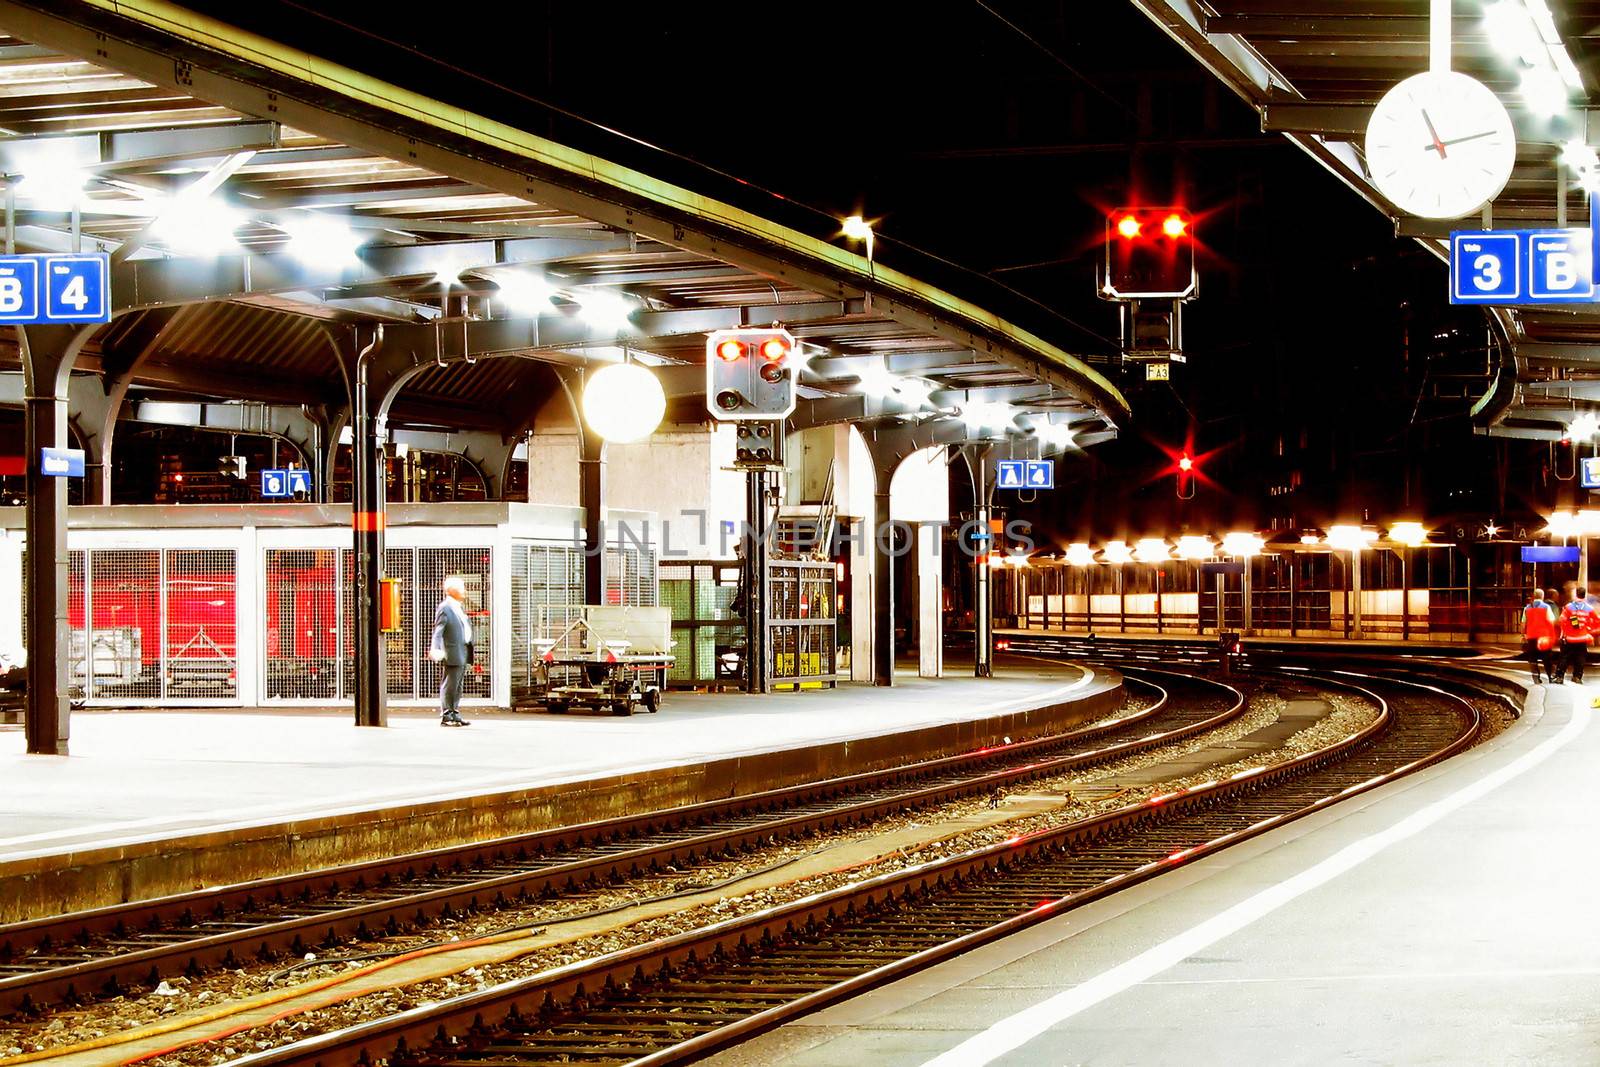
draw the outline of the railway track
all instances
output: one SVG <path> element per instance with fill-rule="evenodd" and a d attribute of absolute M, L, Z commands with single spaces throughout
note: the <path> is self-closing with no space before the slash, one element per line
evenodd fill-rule
<path fill-rule="evenodd" d="M 1370 676 L 1326 677 L 1297 673 L 1295 679 L 1360 692 L 1380 705 L 1380 717 L 1360 734 L 1297 759 L 1173 793 L 1108 813 L 830 891 L 746 916 L 244 1058 L 239 1067 L 340 1066 L 391 1061 L 414 1067 L 537 1067 L 544 1064 L 663 1064 L 694 1058 L 792 1018 L 1049 918 L 1446 758 L 1471 744 L 1483 722 L 1470 701 L 1435 687 Z"/>
<path fill-rule="evenodd" d="M 197 892 L 0 927 L 0 1015 L 37 1011 L 57 1002 L 81 1003 L 182 973 L 193 973 L 401 931 L 467 911 L 522 902 L 665 867 L 681 868 L 778 840 L 867 821 L 898 811 L 995 790 L 1173 743 L 1222 725 L 1244 711 L 1244 694 L 1222 683 L 1147 669 L 1127 677 L 1153 694 L 1151 707 L 1119 720 L 1003 747 L 721 801 Z"/>

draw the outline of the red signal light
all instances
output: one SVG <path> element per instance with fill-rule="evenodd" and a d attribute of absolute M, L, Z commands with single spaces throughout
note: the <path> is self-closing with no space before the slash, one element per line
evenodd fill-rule
<path fill-rule="evenodd" d="M 1190 456 L 1183 454 L 1178 461 L 1179 471 L 1188 472 L 1192 470 L 1194 462 Z"/>
<path fill-rule="evenodd" d="M 761 357 L 770 362 L 776 362 L 785 358 L 789 352 L 789 346 L 782 338 L 772 337 L 763 342 L 760 348 Z"/>
<path fill-rule="evenodd" d="M 1175 213 L 1167 216 L 1162 225 L 1163 233 L 1170 238 L 1176 238 L 1184 236 L 1187 232 L 1187 221 L 1180 215 Z"/>
<path fill-rule="evenodd" d="M 1132 215 L 1125 215 L 1117 222 L 1117 231 L 1122 237 L 1131 239 L 1139 236 L 1141 232 L 1141 225 L 1138 219 Z"/>
<path fill-rule="evenodd" d="M 727 339 L 718 344 L 716 350 L 718 357 L 726 361 L 732 361 L 742 358 L 745 353 L 745 347 L 744 343 L 734 339 Z"/>

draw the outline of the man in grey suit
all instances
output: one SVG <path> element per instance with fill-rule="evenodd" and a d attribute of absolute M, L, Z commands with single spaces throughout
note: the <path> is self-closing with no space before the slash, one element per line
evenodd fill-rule
<path fill-rule="evenodd" d="M 461 718 L 459 707 L 466 669 L 473 662 L 473 632 L 463 606 L 465 587 L 461 577 L 452 575 L 446 578 L 443 584 L 444 597 L 436 610 L 429 654 L 432 661 L 442 664 L 443 672 L 440 691 L 441 726 L 467 726 L 470 722 Z"/>

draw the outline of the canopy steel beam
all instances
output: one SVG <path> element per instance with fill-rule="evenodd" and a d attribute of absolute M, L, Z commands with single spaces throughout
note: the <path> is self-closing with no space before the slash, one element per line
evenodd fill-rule
<path fill-rule="evenodd" d="M 258 121 L 174 127 L 127 129 L 92 133 L 11 137 L 0 140 L 0 171 L 9 174 L 24 173 L 40 159 L 47 159 L 56 169 L 66 165 L 99 172 L 200 160 L 243 152 L 278 148 L 280 131 L 278 122 Z"/>

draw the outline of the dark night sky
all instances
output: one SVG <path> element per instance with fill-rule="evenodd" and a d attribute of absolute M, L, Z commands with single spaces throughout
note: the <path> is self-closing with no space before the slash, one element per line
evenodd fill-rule
<path fill-rule="evenodd" d="M 1260 134 L 1256 115 L 1122 0 L 1036 2 L 806 3 L 753 23 L 751 4 L 480 4 L 457 15 L 435 6 L 358 2 L 337 5 L 338 24 L 309 6 L 270 0 L 247 7 L 211 1 L 192 6 L 381 72 L 400 82 L 651 171 L 744 200 L 787 223 L 831 237 L 837 216 L 859 211 L 879 220 L 880 258 L 983 302 L 997 279 L 1031 299 L 1015 315 L 1065 348 L 1109 360 L 1114 354 L 1115 310 L 1092 295 L 1105 211 L 1125 202 L 1183 202 L 1201 216 L 1202 296 L 1184 310 L 1188 363 L 1169 385 L 1144 385 L 1139 367 L 1100 366 L 1131 398 L 1137 415 L 1121 440 L 1062 466 L 1063 489 L 1027 511 L 1063 538 L 1357 519 L 1515 517 L 1539 474 L 1542 448 L 1472 437 L 1462 412 L 1486 361 L 1481 318 L 1446 306 L 1444 268 L 1281 136 Z M 1203 457 L 1206 477 L 1194 502 L 1177 502 L 1168 466 L 1187 438 Z M 554 112 L 547 104 L 650 143 L 646 149 Z M 910 256 L 907 243 L 960 266 L 960 271 Z M 743 188 L 698 170 L 702 164 L 753 184 Z"/>

